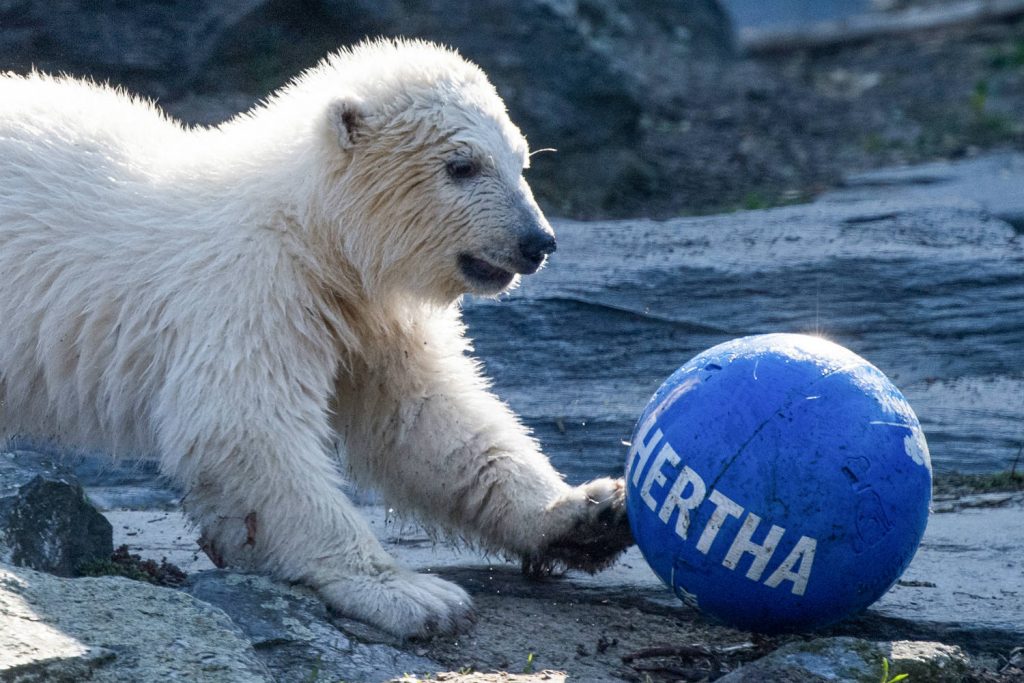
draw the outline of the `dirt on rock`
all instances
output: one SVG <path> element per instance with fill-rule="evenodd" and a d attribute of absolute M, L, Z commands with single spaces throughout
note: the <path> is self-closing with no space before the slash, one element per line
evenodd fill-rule
<path fill-rule="evenodd" d="M 673 604 L 660 611 L 648 603 L 641 610 L 634 595 L 591 594 L 574 585 L 557 581 L 531 585 L 511 575 L 498 577 L 489 585 L 472 582 L 477 621 L 470 634 L 433 640 L 424 647 L 426 655 L 457 672 L 501 671 L 526 674 L 544 671 L 571 671 L 574 678 L 599 683 L 606 681 L 658 681 L 714 679 L 778 647 L 785 639 L 760 637 L 713 624 L 688 609 Z M 529 590 L 534 597 L 516 597 L 511 603 L 509 595 Z M 465 586 L 469 576 L 459 580 Z"/>

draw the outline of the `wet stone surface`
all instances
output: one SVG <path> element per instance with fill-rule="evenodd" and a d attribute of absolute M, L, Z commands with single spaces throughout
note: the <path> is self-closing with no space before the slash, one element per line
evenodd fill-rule
<path fill-rule="evenodd" d="M 82 564 L 109 556 L 113 550 L 111 525 L 87 500 L 81 485 L 71 471 L 56 458 L 29 451 L 0 452 L 0 561 L 65 576 L 73 576 Z"/>

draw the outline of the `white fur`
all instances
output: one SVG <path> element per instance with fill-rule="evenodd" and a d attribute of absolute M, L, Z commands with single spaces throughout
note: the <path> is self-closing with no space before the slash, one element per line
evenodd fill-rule
<path fill-rule="evenodd" d="M 467 349 L 456 300 L 465 292 L 496 293 L 466 280 L 456 264 L 458 253 L 470 252 L 500 266 L 517 243 L 513 225 L 524 210 L 545 224 L 520 174 L 528 159 L 526 144 L 485 75 L 452 52 L 420 42 L 375 42 L 333 55 L 249 113 L 216 128 L 183 128 L 149 103 L 92 83 L 40 75 L 0 77 L 0 437 L 22 435 L 120 454 L 156 454 L 165 472 L 186 488 L 185 506 L 200 525 L 210 549 L 230 563 L 309 583 L 342 612 L 404 635 L 455 628 L 468 615 L 469 597 L 454 584 L 396 567 L 343 493 L 328 443 L 338 438 L 358 479 L 382 488 L 391 502 L 493 550 L 534 557 L 617 491 L 617 484 L 606 479 L 578 488 L 567 487 L 508 408 L 490 393 Z M 444 166 L 455 155 L 479 160 L 484 173 L 471 183 L 453 182 Z"/>

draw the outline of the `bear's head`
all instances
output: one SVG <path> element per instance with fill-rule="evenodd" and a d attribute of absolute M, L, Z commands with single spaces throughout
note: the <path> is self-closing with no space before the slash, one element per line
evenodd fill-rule
<path fill-rule="evenodd" d="M 493 296 L 515 285 L 521 275 L 535 273 L 555 249 L 554 233 L 535 201 L 522 173 L 529 163 L 528 143 L 510 120 L 502 100 L 481 70 L 452 51 L 419 41 L 373 41 L 328 59 L 350 90 L 328 103 L 325 119 L 327 136 L 337 160 L 333 181 L 338 191 L 337 216 L 342 248 L 366 282 L 432 299 L 451 300 L 465 293 Z"/>

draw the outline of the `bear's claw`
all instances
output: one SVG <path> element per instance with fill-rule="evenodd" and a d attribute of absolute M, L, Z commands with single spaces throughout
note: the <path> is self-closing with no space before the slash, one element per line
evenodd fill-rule
<path fill-rule="evenodd" d="M 579 569 L 593 574 L 608 567 L 629 547 L 635 543 L 631 531 L 625 509 L 624 480 L 599 479 L 583 485 L 587 500 L 582 516 L 578 517 L 572 527 L 546 544 L 536 553 L 522 556 L 522 570 L 525 575 L 536 577 L 552 574 L 564 569 Z"/>

